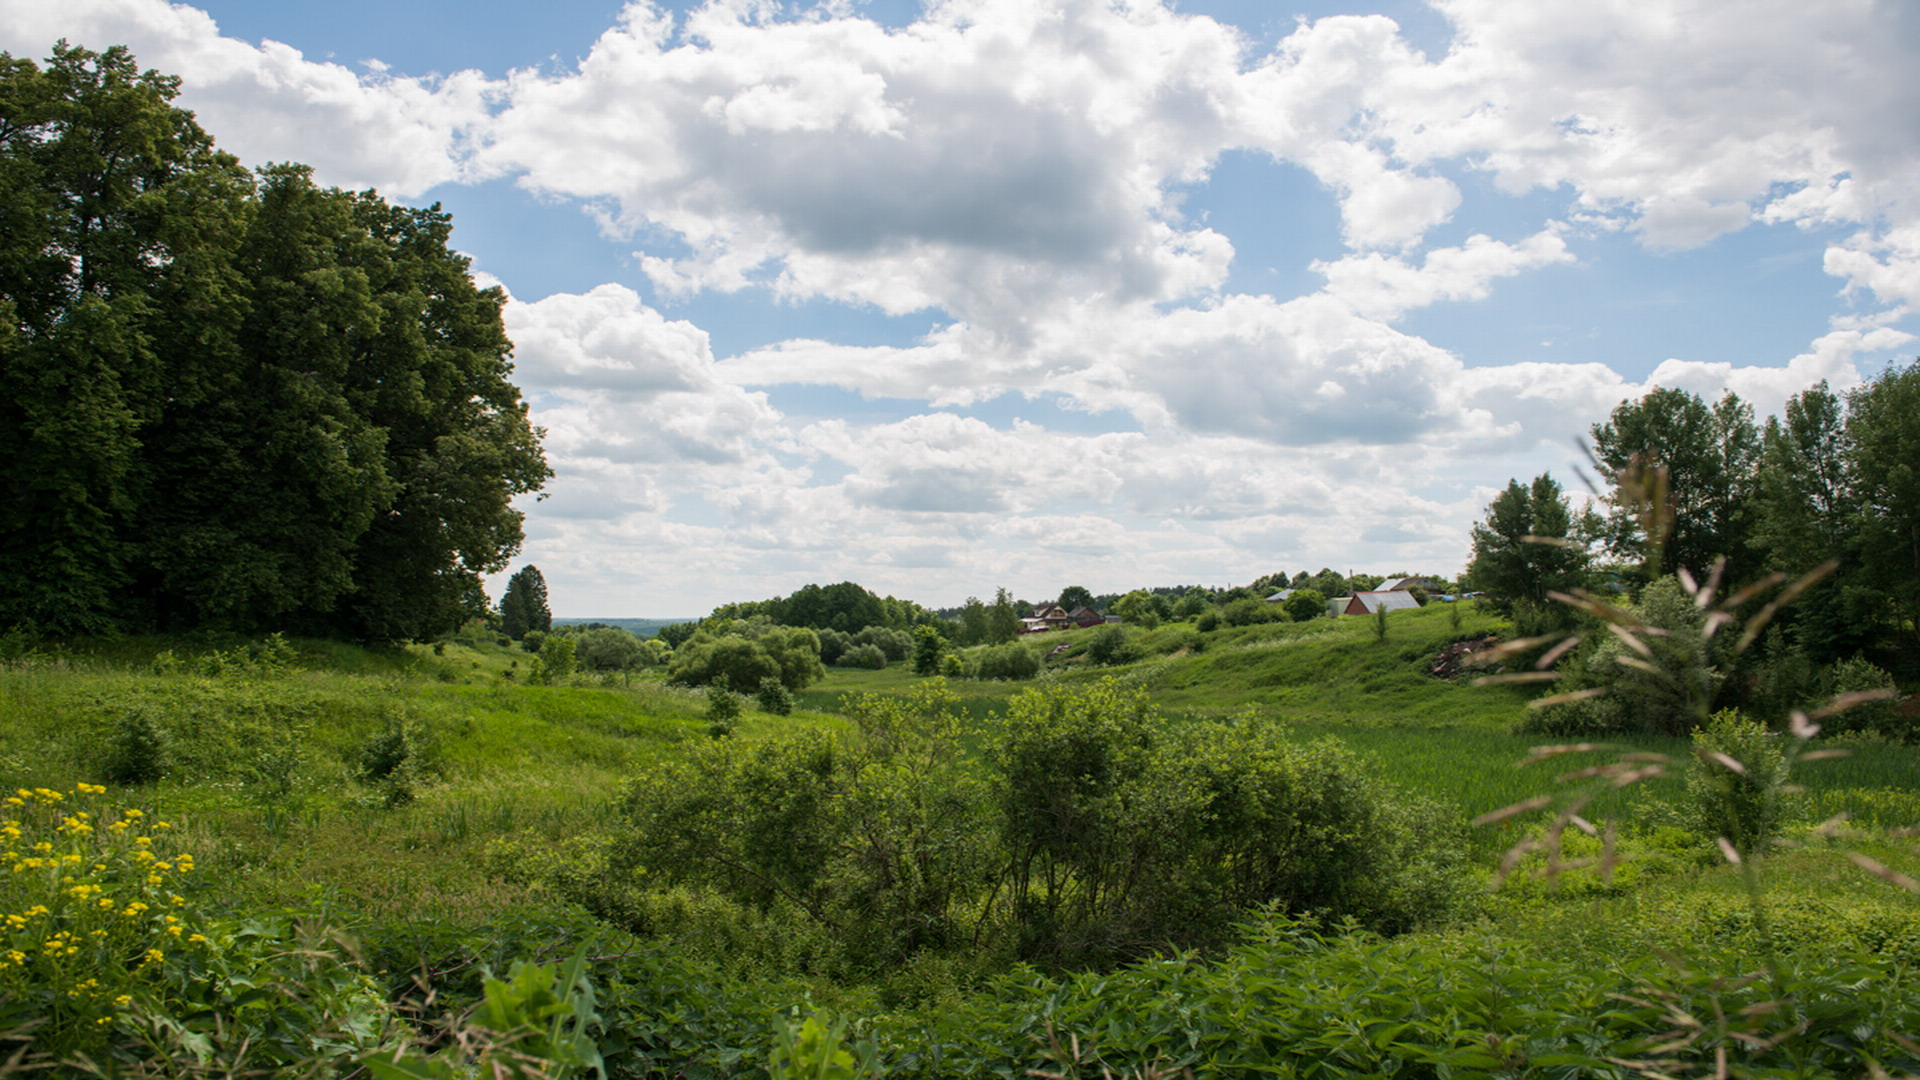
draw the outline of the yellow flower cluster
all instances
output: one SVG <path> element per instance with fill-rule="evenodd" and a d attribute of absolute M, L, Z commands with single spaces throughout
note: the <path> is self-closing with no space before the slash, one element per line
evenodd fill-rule
<path fill-rule="evenodd" d="M 195 869 L 192 854 L 176 849 L 171 822 L 156 820 L 140 808 L 113 809 L 100 805 L 107 788 L 80 782 L 68 792 L 22 787 L 0 801 L 0 998 L 38 999 L 49 1023 L 69 1029 L 103 1030 L 147 992 L 155 992 L 174 952 L 190 954 L 213 947 L 189 911 L 177 882 Z"/>

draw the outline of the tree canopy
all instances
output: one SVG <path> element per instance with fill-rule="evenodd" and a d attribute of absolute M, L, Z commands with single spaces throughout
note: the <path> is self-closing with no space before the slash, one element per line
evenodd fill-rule
<path fill-rule="evenodd" d="M 317 187 L 306 167 L 285 163 L 251 174 L 173 103 L 179 80 L 140 69 L 124 47 L 97 53 L 59 44 L 44 67 L 0 53 L 0 447 L 10 467 L 0 520 L 0 622 L 64 633 L 147 628 L 289 629 L 383 639 L 427 637 L 485 609 L 479 576 L 501 570 L 523 537 L 513 498 L 539 489 L 550 475 L 511 374 L 499 289 L 480 290 L 448 243 L 451 221 L 443 211 L 392 206 L 375 194 Z"/>

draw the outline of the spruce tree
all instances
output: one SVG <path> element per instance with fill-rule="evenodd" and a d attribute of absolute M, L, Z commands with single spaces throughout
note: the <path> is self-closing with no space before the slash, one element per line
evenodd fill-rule
<path fill-rule="evenodd" d="M 537 567 L 530 564 L 518 571 L 510 578 L 500 604 L 503 632 L 516 641 L 521 640 L 531 630 L 550 631 L 552 622 L 544 579 Z"/>

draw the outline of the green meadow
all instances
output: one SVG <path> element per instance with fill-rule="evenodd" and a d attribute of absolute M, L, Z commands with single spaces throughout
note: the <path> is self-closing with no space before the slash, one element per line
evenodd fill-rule
<path fill-rule="evenodd" d="M 1010 720 L 1048 695 L 1133 694 L 1165 735 L 1259 729 L 1281 746 L 1345 748 L 1339 760 L 1416 801 L 1424 828 L 1457 837 L 1445 907 L 1380 930 L 1299 909 L 1245 911 L 1238 929 L 1199 948 L 1145 948 L 1088 969 L 1015 960 L 1013 951 L 926 944 L 864 968 L 842 939 L 775 900 L 758 906 L 665 873 L 672 846 L 633 830 L 675 828 L 674 813 L 708 813 L 669 788 L 710 773 L 721 745 L 747 757 L 809 732 L 854 749 L 874 737 L 875 700 L 911 697 L 933 684 L 898 662 L 878 671 L 832 668 L 781 717 L 746 707 L 723 740 L 712 734 L 706 693 L 667 685 L 658 671 L 528 684 L 529 654 L 482 638 L 378 650 L 303 640 L 277 652 L 261 642 L 133 638 L 16 650 L 0 669 L 0 784 L 10 791 L 102 785 L 94 801 L 167 820 L 195 868 L 181 895 L 210 923 L 328 927 L 333 955 L 404 1016 L 456 1019 L 481 995 L 480 973 L 587 952 L 611 1074 L 644 1076 L 792 1075 L 796 1053 L 844 1063 L 845 1075 L 1031 1075 L 1629 1076 L 1708 1068 L 1730 1049 L 1758 1075 L 1865 1075 L 1865 1061 L 1899 1064 L 1919 997 L 1901 973 L 1920 934 L 1920 908 L 1886 877 L 1920 874 L 1907 834 L 1920 825 L 1920 761 L 1907 745 L 1863 739 L 1811 743 L 1846 755 L 1797 763 L 1782 804 L 1782 847 L 1738 868 L 1687 826 L 1687 740 L 1641 736 L 1524 765 L 1543 738 L 1516 731 L 1530 710 L 1525 690 L 1428 673 L 1444 645 L 1511 632 L 1490 613 L 1433 606 L 1392 615 L 1383 640 L 1369 619 L 1331 619 L 1201 631 L 1186 622 L 1130 632 L 1131 660 L 1103 668 L 1085 654 L 1094 630 L 1032 636 L 1020 644 L 1050 657 L 1034 681 L 941 680 L 962 758 L 986 762 Z M 1580 817 L 1613 844 L 1569 827 L 1557 852 L 1507 853 L 1550 830 L 1539 813 L 1476 827 L 1471 820 L 1535 796 L 1563 797 L 1592 788 Z M 1579 772 L 1628 755 L 1665 755 L 1667 774 L 1616 787 Z M 156 732 L 154 778 L 116 783 L 131 728 Z M 1670 1010 L 1735 1006 L 1760 1019 L 1672 1033 Z M 1804 1001 L 1867 977 L 1877 981 L 1850 1006 L 1806 1012 Z M 992 899 L 955 915 L 957 926 L 986 925 Z M 380 753 L 399 753 L 399 767 L 371 775 Z M 643 820 L 643 804 L 684 808 Z"/>

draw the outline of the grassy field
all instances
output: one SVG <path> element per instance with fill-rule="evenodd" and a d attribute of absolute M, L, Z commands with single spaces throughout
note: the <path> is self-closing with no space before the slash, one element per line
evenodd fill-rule
<path fill-rule="evenodd" d="M 107 780 L 116 742 L 129 723 L 165 732 L 165 778 L 113 792 L 173 821 L 200 864 L 196 900 L 237 914 L 297 908 L 384 943 L 385 956 L 406 958 L 415 947 L 474 956 L 529 940 L 510 928 L 581 919 L 552 887 L 555 873 L 603 874 L 595 839 L 614 835 L 627 782 L 710 741 L 705 693 L 667 686 L 659 672 L 530 686 L 528 654 L 481 640 L 378 650 L 307 641 L 277 659 L 257 642 L 131 638 L 48 650 L 0 662 L 0 787 L 55 787 Z M 1646 956 L 1696 940 L 1741 953 L 1757 940 L 1748 885 L 1708 846 L 1682 828 L 1687 740 L 1640 738 L 1521 767 L 1540 738 L 1516 733 L 1528 696 L 1515 688 L 1433 678 L 1431 660 L 1446 643 L 1507 631 L 1489 614 L 1436 607 L 1392 615 L 1384 641 L 1363 618 L 1200 631 L 1188 623 L 1130 632 L 1133 661 L 1100 668 L 1084 654 L 1096 630 L 1040 635 L 1020 643 L 1051 659 L 1033 682 L 951 680 L 979 744 L 1015 695 L 1043 685 L 1118 679 L 1145 689 L 1167 724 L 1210 724 L 1254 710 L 1303 740 L 1339 739 L 1387 779 L 1430 800 L 1453 825 L 1522 799 L 1572 790 L 1560 776 L 1625 752 L 1668 754 L 1672 774 L 1596 799 L 1586 816 L 1621 820 L 1625 863 L 1608 879 L 1587 868 L 1542 879 L 1536 854 L 1499 890 L 1488 889 L 1503 851 L 1538 832 L 1520 822 L 1467 830 L 1477 898 L 1461 916 L 1401 944 L 1431 958 L 1504 948 L 1586 970 L 1611 957 Z M 1765 886 L 1777 940 L 1818 950 L 1831 940 L 1870 950 L 1920 938 L 1920 900 L 1862 872 L 1847 856 L 1861 852 L 1901 873 L 1920 876 L 1920 861 L 1903 831 L 1920 825 L 1920 754 L 1898 744 L 1857 743 L 1848 757 L 1806 765 L 1787 807 L 1789 846 L 1766 859 Z M 748 709 L 733 732 L 743 742 L 801 726 L 846 730 L 841 701 L 849 694 L 899 694 L 923 683 L 901 662 L 878 671 L 832 668 L 783 718 Z M 882 1009 L 876 988 L 765 971 L 783 990 L 682 988 L 698 1002 L 730 1001 L 724 1019 L 749 1046 L 764 1038 L 762 992 L 868 1011 Z M 402 731 L 411 756 L 404 797 L 363 775 L 370 751 Z M 919 994 L 984 1008 L 978 974 L 958 974 L 946 991 L 938 964 L 908 978 Z M 684 911 L 704 943 L 674 938 L 666 953 L 707 956 L 740 927 L 711 921 L 697 906 Z M 1840 813 L 1853 818 L 1852 831 L 1816 836 L 1813 826 Z M 1597 856 L 1598 842 L 1569 832 L 1569 858 Z M 536 874 L 515 865 L 530 854 L 543 862 Z"/>

